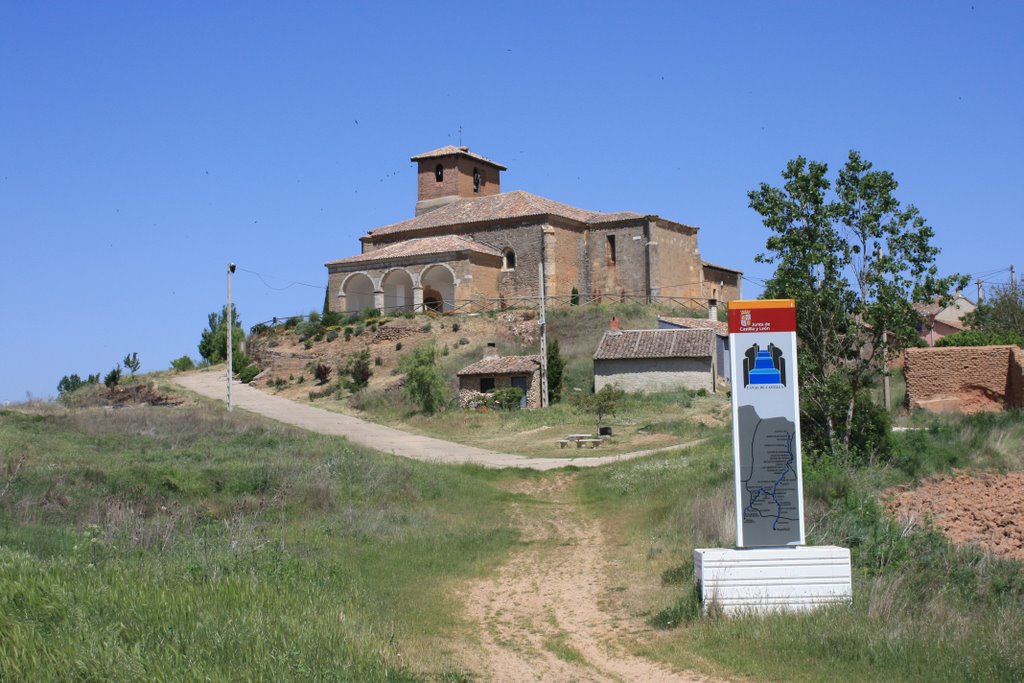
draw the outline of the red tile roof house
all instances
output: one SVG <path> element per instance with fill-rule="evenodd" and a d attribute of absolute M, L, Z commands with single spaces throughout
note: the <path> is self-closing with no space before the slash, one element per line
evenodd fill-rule
<path fill-rule="evenodd" d="M 712 329 L 716 336 L 716 369 L 719 380 L 727 383 L 731 383 L 730 353 L 728 323 L 717 320 L 696 318 L 658 317 L 658 329 Z"/>
<path fill-rule="evenodd" d="M 460 404 L 464 407 L 472 407 L 479 402 L 482 394 L 498 389 L 510 387 L 519 387 L 525 393 L 519 407 L 527 409 L 541 408 L 541 388 L 540 375 L 541 357 L 537 355 L 515 356 L 499 356 L 496 347 L 490 342 L 485 351 L 484 358 L 458 371 Z"/>
<path fill-rule="evenodd" d="M 500 183 L 504 166 L 462 147 L 448 146 L 412 157 L 417 166 L 418 199 L 414 218 L 372 229 L 361 238 L 362 254 L 327 262 L 330 310 L 353 313 L 372 307 L 384 311 L 416 311 L 491 310 L 499 306 L 536 301 L 539 288 L 538 264 L 543 264 L 546 296 L 568 303 L 574 286 L 582 298 L 642 301 L 670 297 L 703 308 L 711 298 L 723 301 L 739 297 L 739 271 L 703 262 L 697 248 L 697 228 L 654 215 L 629 212 L 604 213 L 585 210 L 522 191 L 501 192 Z"/>
<path fill-rule="evenodd" d="M 912 304 L 922 319 L 919 329 L 919 335 L 929 346 L 933 346 L 945 336 L 968 329 L 962 320 L 965 315 L 974 311 L 977 307 L 972 301 L 958 292 L 947 306 L 942 306 L 938 298 L 927 304 Z"/>
<path fill-rule="evenodd" d="M 656 330 L 610 330 L 604 334 L 594 355 L 595 392 L 607 385 L 615 385 L 628 392 L 654 392 L 684 389 L 715 391 L 717 375 L 716 364 L 715 331 L 708 329 L 660 329 Z"/>

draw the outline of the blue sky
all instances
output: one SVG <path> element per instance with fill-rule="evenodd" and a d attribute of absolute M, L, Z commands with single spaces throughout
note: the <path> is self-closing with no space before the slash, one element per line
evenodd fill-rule
<path fill-rule="evenodd" d="M 753 262 L 767 235 L 745 194 L 763 181 L 776 183 L 786 161 L 800 154 L 838 167 L 851 147 L 899 179 L 901 200 L 917 205 L 937 233 L 941 268 L 1006 281 L 1010 262 L 1023 269 L 1020 207 L 1024 202 L 1023 4 L 998 2 L 627 3 L 57 2 L 0 2 L 0 285 L 3 290 L 0 401 L 51 396 L 62 374 L 106 372 L 130 351 L 139 352 L 143 371 L 165 368 L 181 354 L 193 355 L 207 316 L 224 302 L 226 262 L 238 262 L 233 291 L 244 325 L 322 307 L 327 261 L 358 253 L 358 237 L 371 228 L 412 216 L 416 189 L 411 155 L 448 144 L 462 144 L 508 166 L 502 189 L 522 189 L 591 210 L 647 212 L 701 227 L 699 242 L 704 258 L 745 270 L 745 295 L 755 296 L 771 269 Z"/>

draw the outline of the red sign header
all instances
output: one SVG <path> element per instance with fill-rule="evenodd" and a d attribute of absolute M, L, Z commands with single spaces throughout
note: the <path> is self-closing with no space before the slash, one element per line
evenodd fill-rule
<path fill-rule="evenodd" d="M 775 300 L 736 300 L 729 302 L 729 334 L 740 333 L 796 332 L 795 300 L 789 299 L 777 299 Z"/>

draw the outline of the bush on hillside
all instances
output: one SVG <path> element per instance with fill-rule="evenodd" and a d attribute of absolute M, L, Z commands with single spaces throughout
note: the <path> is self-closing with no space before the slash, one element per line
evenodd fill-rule
<path fill-rule="evenodd" d="M 115 368 L 110 371 L 104 378 L 103 382 L 106 387 L 111 388 L 116 387 L 120 382 L 122 375 L 122 369 L 119 363 Z"/>
<path fill-rule="evenodd" d="M 183 372 L 195 369 L 196 366 L 194 361 L 189 355 L 184 355 L 171 361 L 171 365 L 172 369 L 179 372 Z"/>
<path fill-rule="evenodd" d="M 399 362 L 399 367 L 406 377 L 404 388 L 406 395 L 425 413 L 430 415 L 443 408 L 449 401 L 449 392 L 447 383 L 437 365 L 437 348 L 431 343 L 415 349 L 412 353 L 402 356 Z"/>

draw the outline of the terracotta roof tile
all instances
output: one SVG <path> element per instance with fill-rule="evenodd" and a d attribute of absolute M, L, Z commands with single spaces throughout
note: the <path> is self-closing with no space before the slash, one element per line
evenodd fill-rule
<path fill-rule="evenodd" d="M 422 255 L 446 253 L 462 251 L 472 251 L 500 257 L 501 252 L 471 239 L 465 237 L 452 235 L 406 240 L 385 245 L 375 250 L 354 256 L 329 262 L 325 265 L 334 265 L 370 262 L 385 259 Z"/>
<path fill-rule="evenodd" d="M 702 266 L 734 273 L 741 274 L 743 271 L 738 270 L 734 268 L 724 266 L 707 261 L 702 261 Z"/>
<path fill-rule="evenodd" d="M 390 234 L 484 222 L 493 222 L 551 215 L 583 223 L 603 221 L 612 215 L 616 221 L 626 217 L 642 217 L 640 213 L 622 212 L 611 214 L 588 211 L 523 191 L 512 191 L 495 195 L 454 201 L 434 210 L 408 220 L 373 229 L 369 233 L 372 238 Z"/>
<path fill-rule="evenodd" d="M 725 337 L 729 336 L 728 323 L 716 320 L 696 318 L 678 317 L 661 317 L 658 319 L 673 325 L 688 329 L 712 329 L 718 336 Z"/>
<path fill-rule="evenodd" d="M 602 338 L 594 355 L 595 360 L 633 359 L 650 358 L 699 358 L 712 356 L 714 332 L 709 329 L 685 330 L 625 330 L 618 333 L 612 331 L 606 332 Z"/>
<path fill-rule="evenodd" d="M 498 168 L 501 170 L 507 170 L 507 167 L 480 155 L 469 151 L 468 147 L 458 147 L 450 145 L 434 150 L 416 155 L 410 158 L 411 161 L 416 161 L 424 159 L 435 158 L 459 154 L 469 157 Z"/>
<path fill-rule="evenodd" d="M 457 373 L 458 376 L 475 375 L 491 375 L 531 373 L 540 368 L 541 360 L 540 355 L 528 355 L 524 356 L 503 356 L 484 358 L 464 368 Z"/>

